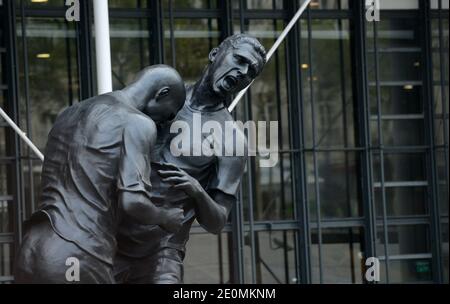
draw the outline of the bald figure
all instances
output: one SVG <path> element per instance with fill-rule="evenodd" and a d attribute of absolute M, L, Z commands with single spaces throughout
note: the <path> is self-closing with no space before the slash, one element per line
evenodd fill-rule
<path fill-rule="evenodd" d="M 156 125 L 174 118 L 184 103 L 185 97 L 184 84 L 179 74 L 168 66 L 160 65 L 147 68 L 140 73 L 134 82 L 122 90 L 95 97 L 68 107 L 57 118 L 48 136 L 42 175 L 42 191 L 39 208 L 27 223 L 22 246 L 18 254 L 15 274 L 17 283 L 114 283 L 112 272 L 113 258 L 116 252 L 116 236 L 118 223 L 125 216 L 133 219 L 136 223 L 157 225 L 169 232 L 175 232 L 182 226 L 183 210 L 179 208 L 164 209 L 151 203 L 150 156 L 156 140 Z"/>

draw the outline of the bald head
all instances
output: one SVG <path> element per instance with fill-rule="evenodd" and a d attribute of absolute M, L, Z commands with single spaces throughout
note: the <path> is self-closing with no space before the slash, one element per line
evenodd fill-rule
<path fill-rule="evenodd" d="M 186 95 L 184 83 L 181 77 L 177 71 L 171 67 L 166 65 L 154 65 L 146 68 L 139 72 L 135 79 L 130 85 L 123 89 L 126 94 L 132 98 L 137 109 L 145 113 L 157 123 L 167 121 L 173 119 L 184 103 Z"/>

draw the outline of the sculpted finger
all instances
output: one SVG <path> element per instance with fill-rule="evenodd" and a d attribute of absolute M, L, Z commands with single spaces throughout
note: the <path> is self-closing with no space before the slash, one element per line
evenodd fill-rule
<path fill-rule="evenodd" d="M 181 172 L 177 171 L 172 171 L 158 170 L 159 175 L 163 176 L 161 177 L 166 177 L 177 176 L 180 177 L 185 175 Z"/>
<path fill-rule="evenodd" d="M 187 182 L 179 184 L 178 184 L 174 186 L 173 187 L 173 188 L 182 190 L 185 189 L 186 189 L 191 185 Z"/>
<path fill-rule="evenodd" d="M 180 177 L 174 176 L 176 177 L 172 177 L 164 178 L 163 180 L 164 182 L 175 183 L 182 183 L 186 182 L 186 179 L 182 177 Z"/>

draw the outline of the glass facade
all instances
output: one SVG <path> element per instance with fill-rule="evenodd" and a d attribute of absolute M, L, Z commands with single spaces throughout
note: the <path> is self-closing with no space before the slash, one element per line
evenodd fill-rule
<path fill-rule="evenodd" d="M 207 234 L 199 225 L 194 225 L 188 245 L 185 266 L 185 283 L 364 283 L 365 258 L 378 257 L 381 263 L 381 283 L 448 282 L 448 129 L 449 21 L 448 0 L 421 0 L 381 1 L 380 22 L 366 21 L 364 1 L 348 0 L 313 0 L 309 8 L 237 107 L 235 113 L 237 120 L 279 121 L 279 163 L 273 168 L 259 168 L 257 158 L 249 158 L 240 191 L 240 197 L 223 232 L 218 235 Z M 40 149 L 44 150 L 47 134 L 57 114 L 65 107 L 94 95 L 96 90 L 93 36 L 93 14 L 91 1 L 80 0 L 81 18 L 79 22 L 66 22 L 64 1 L 0 0 L 0 105 L 20 126 Z M 109 0 L 113 87 L 118 90 L 129 83 L 140 69 L 150 64 L 165 63 L 175 67 L 187 83 L 195 83 L 207 63 L 209 51 L 230 34 L 242 32 L 256 36 L 268 50 L 303 1 L 274 0 Z M 13 282 L 12 266 L 16 247 L 20 244 L 23 223 L 38 205 L 41 163 L 4 122 L 0 119 L 0 282 Z"/>

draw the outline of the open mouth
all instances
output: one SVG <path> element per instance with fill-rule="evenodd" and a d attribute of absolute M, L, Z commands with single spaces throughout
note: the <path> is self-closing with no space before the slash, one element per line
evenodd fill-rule
<path fill-rule="evenodd" d="M 237 79 L 233 76 L 229 76 L 231 75 L 227 76 L 223 79 L 222 84 L 223 88 L 227 91 L 229 91 L 233 89 L 237 84 Z"/>

